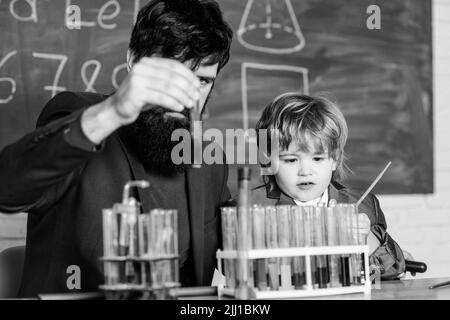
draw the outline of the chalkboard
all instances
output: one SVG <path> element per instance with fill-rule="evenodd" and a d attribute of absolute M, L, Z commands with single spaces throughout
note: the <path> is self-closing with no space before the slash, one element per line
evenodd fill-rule
<path fill-rule="evenodd" d="M 204 128 L 253 128 L 263 107 L 279 93 L 295 90 L 311 94 L 324 93 L 341 107 L 349 126 L 349 138 L 346 149 L 349 167 L 354 171 L 346 183 L 362 189 L 366 188 L 388 161 L 392 161 L 391 167 L 375 189 L 378 194 L 433 193 L 433 118 L 431 0 L 417 0 L 219 0 L 225 16 L 235 32 L 230 62 L 220 74 L 208 107 L 208 118 Z M 64 90 L 109 93 L 115 90 L 126 75 L 125 58 L 131 29 L 138 10 L 147 0 L 90 0 L 2 0 L 0 6 L 0 149 L 34 128 L 36 119 L 46 102 L 55 94 Z M 80 8 L 82 23 L 80 30 L 72 27 L 66 17 L 66 8 L 75 5 Z M 231 166 L 230 187 L 234 189 L 236 177 L 235 166 Z M 372 19 L 378 7 L 379 25 L 375 28 Z"/>

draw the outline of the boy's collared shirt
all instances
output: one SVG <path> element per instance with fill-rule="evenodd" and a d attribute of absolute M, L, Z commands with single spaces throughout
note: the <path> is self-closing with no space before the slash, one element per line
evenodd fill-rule
<path fill-rule="evenodd" d="M 295 203 L 299 206 L 305 207 L 308 206 L 316 206 L 320 204 L 328 205 L 328 188 L 327 188 L 320 198 L 318 198 L 308 201 L 302 201 L 293 199 Z"/>
<path fill-rule="evenodd" d="M 316 206 L 319 204 L 329 205 L 328 204 L 328 187 L 324 192 L 321 197 L 308 201 L 305 202 L 293 199 L 295 203 L 299 206 Z"/>

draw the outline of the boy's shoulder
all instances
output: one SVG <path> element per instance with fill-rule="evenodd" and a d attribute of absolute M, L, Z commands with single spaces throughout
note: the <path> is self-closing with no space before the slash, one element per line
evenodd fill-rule
<path fill-rule="evenodd" d="M 277 204 L 279 198 L 271 198 L 270 195 L 270 190 L 267 189 L 270 188 L 267 184 L 263 183 L 258 183 L 253 186 L 252 185 L 251 194 L 251 200 L 253 204 L 256 204 L 264 206 L 275 205 Z"/>

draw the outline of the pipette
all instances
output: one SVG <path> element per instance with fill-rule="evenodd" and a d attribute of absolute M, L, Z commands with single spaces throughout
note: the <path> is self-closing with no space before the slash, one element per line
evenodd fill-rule
<path fill-rule="evenodd" d="M 356 207 L 358 207 L 364 199 L 366 197 L 376 184 L 379 181 L 386 171 L 391 164 L 391 160 L 385 167 L 383 170 L 377 177 L 369 187 L 366 191 L 361 197 L 356 204 Z"/>

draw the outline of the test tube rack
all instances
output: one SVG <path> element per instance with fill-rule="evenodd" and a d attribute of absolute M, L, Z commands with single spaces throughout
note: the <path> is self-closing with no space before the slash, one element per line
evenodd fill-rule
<path fill-rule="evenodd" d="M 179 265 L 177 223 L 177 210 L 152 209 L 147 213 L 140 213 L 140 205 L 135 198 L 130 196 L 130 187 L 146 188 L 150 184 L 144 180 L 126 182 L 124 188 L 122 202 L 114 204 L 112 208 L 106 208 L 102 210 L 103 228 L 103 257 L 98 258 L 103 263 L 105 280 L 103 285 L 99 286 L 100 290 L 104 291 L 107 299 L 163 299 L 170 298 L 172 289 L 180 287 L 179 278 Z"/>
<path fill-rule="evenodd" d="M 305 257 L 306 285 L 302 289 L 284 290 L 262 290 L 252 287 L 255 299 L 299 298 L 314 297 L 358 293 L 362 293 L 365 295 L 371 295 L 371 283 L 369 269 L 369 249 L 367 245 L 351 245 L 347 246 L 333 246 L 311 247 L 278 248 L 274 249 L 254 249 L 246 251 L 246 256 L 249 261 L 256 259 L 292 257 Z M 353 284 L 350 286 L 319 288 L 315 288 L 312 283 L 311 258 L 316 256 L 329 255 L 344 255 L 347 254 L 364 254 L 364 271 L 365 278 L 363 284 Z M 237 261 L 239 253 L 235 250 L 229 250 L 223 251 L 219 249 L 216 253 L 216 257 L 218 261 L 218 269 L 222 275 L 222 263 L 224 259 L 233 259 Z M 225 285 L 218 285 L 218 296 L 228 296 L 238 298 L 235 294 L 235 288 L 227 288 Z"/>
<path fill-rule="evenodd" d="M 166 282 L 162 285 L 153 284 L 151 280 L 147 278 L 151 272 L 146 272 L 147 269 L 152 269 L 156 268 L 156 264 L 163 262 L 175 264 L 175 268 L 178 268 L 179 255 L 166 255 L 164 256 L 151 257 L 139 256 L 104 256 L 100 258 L 104 265 L 105 271 L 109 268 L 121 269 L 125 270 L 128 266 L 133 266 L 133 272 L 138 271 L 133 274 L 135 280 L 128 282 L 122 282 L 111 284 L 104 284 L 99 286 L 99 289 L 107 293 L 110 298 L 117 299 L 121 297 L 128 298 L 131 296 L 138 294 L 141 299 L 150 298 L 158 298 L 158 294 L 161 293 L 161 296 L 167 296 L 167 292 L 169 292 L 173 289 L 180 287 L 180 282 Z"/>

